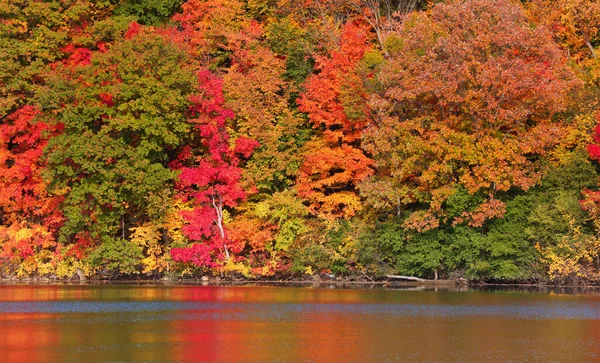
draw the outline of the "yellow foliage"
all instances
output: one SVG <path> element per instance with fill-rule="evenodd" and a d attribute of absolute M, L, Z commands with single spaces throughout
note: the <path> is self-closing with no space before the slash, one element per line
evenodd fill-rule
<path fill-rule="evenodd" d="M 542 261 L 547 267 L 547 273 L 551 280 L 556 281 L 575 283 L 587 282 L 600 280 L 600 239 L 596 236 L 582 234 L 580 227 L 575 225 L 575 220 L 571 217 L 569 221 L 571 233 L 563 237 L 557 245 L 553 246 L 542 247 L 539 243 L 535 246 L 542 256 Z"/>
<path fill-rule="evenodd" d="M 53 273 L 55 268 L 54 265 L 54 261 L 55 255 L 52 251 L 44 249 L 35 255 L 34 256 L 35 263 L 37 270 L 38 275 L 45 275 Z"/>
<path fill-rule="evenodd" d="M 597 123 L 595 115 L 599 106 L 598 102 L 593 102 L 583 108 L 578 115 L 576 115 L 565 130 L 566 132 L 561 136 L 559 144 L 549 153 L 550 160 L 556 164 L 563 165 L 569 162 L 572 157 L 572 153 L 571 150 L 585 150 L 587 146 L 592 143 L 592 132 Z"/>
<path fill-rule="evenodd" d="M 338 247 L 336 252 L 342 257 L 349 260 L 356 261 L 358 260 L 357 254 L 358 248 L 356 239 L 351 236 L 347 236 L 343 241 Z"/>
<path fill-rule="evenodd" d="M 181 215 L 181 211 L 191 209 L 187 205 L 178 199 L 167 195 L 163 196 L 150 196 L 151 201 L 155 203 L 158 217 L 154 220 L 137 227 L 131 228 L 131 242 L 139 246 L 143 249 L 144 257 L 141 262 L 143 266 L 142 273 L 148 273 L 169 271 L 172 262 L 169 250 L 172 245 L 180 246 L 185 244 L 187 240 L 182 231 L 184 221 Z"/>
<path fill-rule="evenodd" d="M 19 278 L 52 273 L 53 269 L 54 248 L 56 244 L 52 235 L 46 227 L 40 225 L 27 223 L 22 221 L 13 223 L 7 226 L 0 226 L 0 252 L 4 260 L 2 266 L 2 270 L 9 275 L 13 274 Z"/>
<path fill-rule="evenodd" d="M 15 233 L 14 238 L 16 241 L 20 241 L 22 240 L 31 238 L 33 235 L 32 230 L 28 228 L 21 228 Z"/>
<path fill-rule="evenodd" d="M 311 276 L 315 273 L 314 272 L 311 266 L 309 266 L 305 268 L 304 273 L 308 275 L 312 275 Z"/>
<path fill-rule="evenodd" d="M 226 261 L 226 262 L 222 267 L 222 272 L 225 273 L 232 273 L 230 272 L 238 273 L 242 274 L 244 277 L 249 278 L 254 278 L 254 276 L 251 271 L 251 267 L 247 265 L 242 262 L 235 262 L 231 259 L 230 259 Z"/>
<path fill-rule="evenodd" d="M 71 278 L 75 274 L 77 269 L 81 269 L 85 276 L 90 276 L 92 271 L 91 272 L 91 267 L 84 263 L 79 259 L 73 256 L 66 256 L 56 261 L 54 273 L 60 278 Z"/>
<path fill-rule="evenodd" d="M 53 252 L 45 249 L 42 249 L 37 253 L 31 256 L 26 257 L 17 267 L 15 271 L 16 276 L 20 278 L 25 277 L 31 276 L 36 274 L 42 276 L 48 274 L 54 273 L 54 267 L 53 260 L 54 256 Z"/>
<path fill-rule="evenodd" d="M 167 254 L 164 254 L 160 239 L 161 235 L 156 225 L 149 223 L 130 229 L 134 232 L 131 237 L 131 242 L 143 248 L 146 257 L 142 259 L 143 269 L 142 273 L 147 273 L 155 271 L 162 272 L 165 268 L 164 262 L 162 261 Z"/>

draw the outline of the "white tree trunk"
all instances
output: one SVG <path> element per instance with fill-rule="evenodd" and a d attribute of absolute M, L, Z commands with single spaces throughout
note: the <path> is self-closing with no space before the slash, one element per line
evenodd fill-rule
<path fill-rule="evenodd" d="M 218 202 L 215 198 L 215 196 L 212 196 L 212 204 L 216 212 L 216 219 L 214 220 L 219 230 L 225 253 L 227 262 L 230 258 L 230 255 L 227 246 L 225 242 L 225 236 L 223 224 L 223 208 L 222 201 L 219 195 Z"/>

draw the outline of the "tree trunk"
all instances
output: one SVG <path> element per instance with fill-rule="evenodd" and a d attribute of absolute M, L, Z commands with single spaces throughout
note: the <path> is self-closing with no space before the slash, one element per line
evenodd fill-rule
<path fill-rule="evenodd" d="M 592 55 L 595 61 L 597 59 L 593 45 L 591 43 L 587 37 L 588 36 L 584 36 L 584 40 L 586 45 L 589 49 L 590 50 Z"/>
<path fill-rule="evenodd" d="M 77 274 L 79 278 L 81 283 L 86 282 L 87 278 L 85 276 L 83 272 L 80 268 L 77 268 L 75 272 L 76 276 Z"/>
<path fill-rule="evenodd" d="M 226 257 L 226 261 L 230 260 L 230 255 L 227 246 L 225 242 L 225 235 L 223 225 L 223 207 L 222 202 L 220 196 L 218 202 L 216 200 L 214 196 L 212 196 L 212 204 L 216 212 L 217 217 L 215 221 L 216 224 L 219 229 L 221 239 L 223 244 L 224 250 Z"/>

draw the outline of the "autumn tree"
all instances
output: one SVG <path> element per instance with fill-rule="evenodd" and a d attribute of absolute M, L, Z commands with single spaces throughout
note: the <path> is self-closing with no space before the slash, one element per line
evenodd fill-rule
<path fill-rule="evenodd" d="M 374 156 L 377 173 L 361 186 L 361 192 L 371 206 L 401 215 L 407 208 L 411 212 L 404 225 L 419 230 L 427 230 L 445 223 L 481 226 L 485 220 L 504 215 L 505 205 L 495 196 L 500 192 L 516 189 L 527 190 L 538 182 L 543 174 L 542 158 L 557 142 L 565 127 L 553 117 L 565 108 L 569 91 L 577 84 L 568 68 L 559 48 L 545 27 L 530 27 L 521 6 L 504 0 L 478 0 L 440 3 L 428 11 L 411 14 L 396 25 L 395 30 L 387 34 L 385 45 L 390 56 L 380 67 L 377 77 L 376 93 L 369 103 L 376 119 L 367 129 L 363 145 L 366 151 Z M 448 200 L 462 188 L 475 198 L 459 215 L 450 215 L 445 207 Z"/>
<path fill-rule="evenodd" d="M 42 175 L 45 165 L 41 158 L 45 146 L 49 138 L 57 131 L 44 122 L 35 122 L 40 112 L 32 106 L 23 106 L 8 116 L 0 126 L 0 218 L 0 258 L 2 270 L 10 274 L 47 273 L 51 270 L 47 265 L 52 259 L 56 246 L 56 233 L 62 222 L 62 217 L 59 207 L 61 199 L 48 194 Z"/>
<path fill-rule="evenodd" d="M 76 39 L 85 35 L 87 27 L 93 23 L 106 18 L 112 7 L 109 3 L 93 3 L 85 0 L 63 1 L 42 1 L 1 0 L 0 5 L 0 42 L 2 50 L 0 54 L 0 117 L 4 117 L 26 103 L 30 103 L 35 91 L 43 82 L 46 72 L 45 67 L 49 64 L 65 58 L 68 54 L 63 49 Z"/>
<path fill-rule="evenodd" d="M 61 127 L 62 132 L 48 142 L 45 154 L 47 165 L 46 177 L 52 195 L 63 196 L 62 208 L 66 219 L 60 233 L 63 239 L 85 249 L 93 247 L 101 240 L 116 239 L 124 251 L 130 247 L 126 242 L 130 229 L 149 219 L 147 195 L 160 195 L 165 190 L 172 189 L 177 173 L 168 165 L 188 138 L 193 126 L 186 119 L 190 103 L 189 98 L 197 89 L 194 65 L 184 50 L 164 36 L 133 23 L 122 39 L 109 47 L 94 52 L 84 49 L 76 50 L 70 60 L 57 65 L 46 93 L 40 97 L 40 103 L 48 121 Z"/>
<path fill-rule="evenodd" d="M 391 29 L 395 17 L 397 17 L 425 8 L 428 2 L 427 0 L 354 0 L 353 5 L 375 32 L 379 44 L 383 51 L 387 52 L 384 42 L 385 33 Z"/>
<path fill-rule="evenodd" d="M 257 141 L 239 137 L 231 147 L 227 130 L 227 122 L 234 116 L 231 110 L 225 108 L 221 80 L 205 71 L 198 73 L 202 92 L 191 99 L 193 103 L 192 112 L 197 117 L 191 120 L 199 137 L 197 150 L 193 148 L 180 155 L 174 166 L 180 164 L 185 165 L 188 160 L 192 165 L 181 167 L 180 186 L 182 197 L 192 201 L 194 208 L 182 214 L 189 224 L 184 227 L 183 232 L 190 239 L 197 242 L 188 247 L 171 249 L 171 253 L 175 261 L 188 262 L 201 267 L 216 267 L 223 262 L 231 259 L 230 250 L 240 253 L 242 246 L 232 245 L 225 229 L 226 207 L 232 208 L 245 199 L 245 192 L 240 185 L 241 171 L 239 165 L 242 158 L 248 158 L 258 145 Z"/>
<path fill-rule="evenodd" d="M 184 4 L 182 13 L 174 18 L 180 25 L 182 40 L 191 47 L 191 55 L 222 78 L 225 101 L 224 107 L 233 111 L 234 117 L 228 121 L 228 131 L 233 140 L 241 138 L 256 140 L 259 144 L 249 159 L 244 161 L 240 183 L 247 189 L 253 189 L 254 193 L 249 201 L 238 209 L 232 222 L 236 229 L 233 243 L 246 247 L 245 254 L 251 256 L 251 264 L 259 270 L 261 263 L 271 259 L 268 246 L 279 240 L 277 228 L 265 239 L 256 238 L 256 228 L 267 230 L 270 224 L 256 217 L 253 210 L 274 195 L 281 193 L 290 196 L 289 190 L 294 184 L 301 161 L 300 148 L 310 136 L 310 128 L 305 117 L 296 110 L 295 101 L 301 83 L 312 69 L 312 61 L 306 57 L 309 45 L 306 36 L 306 29 L 302 29 L 293 19 L 280 18 L 275 12 L 273 4 L 266 2 L 218 2 L 192 1 Z"/>
<path fill-rule="evenodd" d="M 174 15 L 173 20 L 179 24 L 183 40 L 191 46 L 190 50 L 205 68 L 209 68 L 214 71 L 221 67 L 227 67 L 230 61 L 230 55 L 232 50 L 239 47 L 244 42 L 245 36 L 244 28 L 248 26 L 250 19 L 244 17 L 245 9 L 244 2 L 239 0 L 189 0 L 182 5 L 182 13 Z"/>
<path fill-rule="evenodd" d="M 594 0 L 562 0 L 556 1 L 536 0 L 526 3 L 526 8 L 530 19 L 537 24 L 545 25 L 551 31 L 555 39 L 565 50 L 571 59 L 580 76 L 589 85 L 596 88 L 588 90 L 597 93 L 597 89 L 600 84 L 600 63 L 597 49 L 600 39 L 600 1 Z"/>
<path fill-rule="evenodd" d="M 368 33 L 364 27 L 353 23 L 349 23 L 344 26 L 340 40 L 339 49 L 332 51 L 329 57 L 318 57 L 316 66 L 318 73 L 309 77 L 305 85 L 306 90 L 298 101 L 300 110 L 307 113 L 310 120 L 317 133 L 311 142 L 306 144 L 304 158 L 298 177 L 297 184 L 299 195 L 307 199 L 314 214 L 326 217 L 351 217 L 361 208 L 361 201 L 356 190 L 356 185 L 372 173 L 370 160 L 359 147 L 363 129 L 369 124 L 369 113 L 366 100 L 368 96 L 359 73 L 362 58 L 370 48 Z"/>
<path fill-rule="evenodd" d="M 539 23 L 546 25 L 553 33 L 562 46 L 568 49 L 569 53 L 578 63 L 588 58 L 598 59 L 595 47 L 600 36 L 600 2 L 596 0 L 562 0 L 558 1 L 538 0 L 534 0 L 527 4 L 527 8 L 532 19 Z"/>
<path fill-rule="evenodd" d="M 600 281 L 600 241 L 597 234 L 600 229 L 600 194 L 598 190 L 598 177 L 596 171 L 588 172 L 587 177 L 593 181 L 579 187 L 577 198 L 572 201 L 573 207 L 568 209 L 564 207 L 565 203 L 555 203 L 551 206 L 542 206 L 535 211 L 530 218 L 530 230 L 537 233 L 540 238 L 536 239 L 536 247 L 541 255 L 541 260 L 549 278 L 555 282 L 582 284 Z M 591 143 L 587 145 L 588 162 L 597 163 L 600 158 L 600 127 L 596 125 Z M 569 180 L 577 180 L 580 173 L 565 173 Z M 560 229 L 555 228 L 562 221 L 564 227 Z M 596 121 L 600 121 L 600 113 L 596 113 Z M 552 213 L 554 209 L 558 209 L 559 213 Z"/>
<path fill-rule="evenodd" d="M 2 161 L 0 181 L 0 188 L 3 192 L 0 202 L 4 267 L 9 269 L 18 265 L 18 274 L 29 273 L 47 273 L 54 269 L 56 253 L 60 248 L 56 243 L 56 232 L 62 221 L 59 205 L 60 197 L 49 195 L 46 189 L 47 183 L 42 177 L 47 164 L 41 157 L 48 140 L 61 131 L 60 125 L 50 125 L 40 120 L 40 109 L 33 106 L 36 94 L 45 87 L 46 80 L 51 72 L 50 66 L 60 62 L 74 54 L 85 57 L 85 52 L 78 52 L 82 45 L 94 47 L 99 44 L 109 41 L 114 33 L 109 23 L 119 22 L 105 19 L 111 14 L 112 5 L 108 3 L 91 3 L 87 1 L 55 1 L 35 2 L 6 0 L 0 3 L 0 43 L 3 50 L 0 56 L 0 151 Z"/>

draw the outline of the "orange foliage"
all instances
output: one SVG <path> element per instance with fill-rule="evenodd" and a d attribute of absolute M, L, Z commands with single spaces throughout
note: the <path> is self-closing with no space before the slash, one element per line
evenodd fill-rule
<path fill-rule="evenodd" d="M 444 204 L 462 186 L 470 193 L 487 195 L 486 201 L 476 209 L 462 214 L 454 223 L 465 222 L 478 227 L 487 219 L 502 216 L 505 208 L 494 196 L 496 192 L 515 188 L 526 190 L 537 183 L 543 174 L 543 166 L 539 158 L 549 152 L 558 142 L 565 129 L 564 125 L 553 120 L 552 116 L 566 108 L 568 92 L 579 84 L 567 66 L 559 48 L 544 27 L 532 28 L 527 21 L 521 7 L 505 0 L 476 0 L 435 5 L 430 11 L 409 16 L 387 35 L 385 44 L 391 57 L 381 66 L 378 81 L 382 90 L 370 101 L 379 121 L 366 131 L 364 148 L 376 158 L 378 174 L 362 185 L 361 190 L 373 206 L 399 210 L 417 203 L 427 205 L 426 210 L 413 215 L 407 225 L 418 230 L 434 229 L 439 223 L 435 219 L 445 219 Z"/>
<path fill-rule="evenodd" d="M 298 100 L 300 110 L 307 113 L 314 128 L 318 130 L 316 140 L 305 145 L 306 150 L 303 163 L 298 176 L 297 184 L 299 195 L 307 199 L 314 214 L 326 217 L 352 217 L 361 207 L 361 202 L 356 190 L 356 185 L 372 173 L 370 160 L 358 146 L 363 129 L 370 122 L 367 104 L 367 92 L 357 71 L 360 62 L 366 51 L 371 49 L 368 34 L 364 26 L 348 23 L 343 27 L 339 49 L 332 51 L 329 57 L 318 57 L 316 67 L 320 72 L 309 77 L 305 86 L 306 90 Z"/>
<path fill-rule="evenodd" d="M 6 121 L 0 126 L 0 214 L 2 225 L 0 229 L 0 260 L 4 261 L 6 267 L 10 268 L 23 263 L 26 258 L 30 257 L 44 249 L 50 248 L 55 245 L 54 234 L 62 221 L 62 217 L 58 207 L 60 202 L 60 198 L 49 196 L 46 191 L 46 184 L 42 178 L 44 163 L 40 160 L 48 137 L 54 130 L 42 122 L 35 122 L 35 118 L 40 112 L 31 106 L 24 106 L 7 117 Z M 31 270 L 36 269 L 33 265 Z"/>
<path fill-rule="evenodd" d="M 191 44 L 192 48 L 201 61 L 203 66 L 207 67 L 223 61 L 220 57 L 226 51 L 239 48 L 246 35 L 242 30 L 250 26 L 249 22 L 239 22 L 243 20 L 244 2 L 237 0 L 189 0 L 182 5 L 182 13 L 174 15 L 173 19 L 179 23 L 185 40 Z"/>
<path fill-rule="evenodd" d="M 591 58 L 598 58 L 593 45 L 600 35 L 600 1 L 596 0 L 532 0 L 527 6 L 530 17 L 537 23 L 543 24 L 549 28 L 563 47 L 567 48 L 572 59 L 579 63 Z"/>

